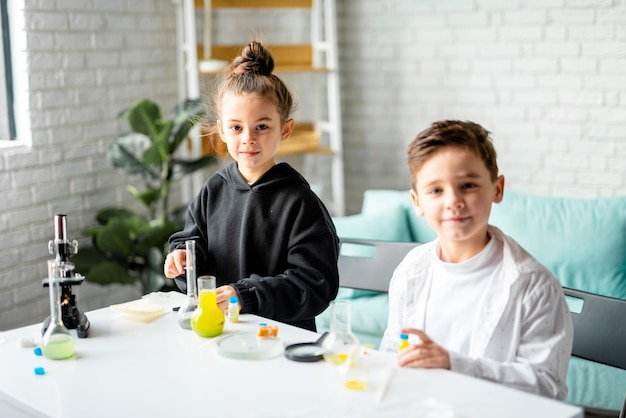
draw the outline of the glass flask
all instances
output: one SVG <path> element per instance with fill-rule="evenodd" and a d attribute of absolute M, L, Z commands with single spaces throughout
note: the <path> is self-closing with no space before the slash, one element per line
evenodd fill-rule
<path fill-rule="evenodd" d="M 185 243 L 186 247 L 186 283 L 187 295 L 178 312 L 178 321 L 180 326 L 185 329 L 191 329 L 191 319 L 198 305 L 197 291 L 196 274 L 195 249 L 195 241 L 191 240 L 187 240 Z"/>
<path fill-rule="evenodd" d="M 327 362 L 335 367 L 338 373 L 342 384 L 348 389 L 361 390 L 366 388 L 367 384 L 367 352 L 361 347 L 357 337 L 351 331 L 351 309 L 349 300 L 332 301 L 330 305 L 331 313 L 330 332 L 323 341 L 322 345 L 324 358 Z"/>
<path fill-rule="evenodd" d="M 62 322 L 61 303 L 62 305 L 60 279 L 65 276 L 65 269 L 70 267 L 66 263 L 54 260 L 48 260 L 48 283 L 50 303 L 50 322 L 42 338 L 42 353 L 46 358 L 57 360 L 71 358 L 74 354 L 74 340 L 69 331 Z"/>
<path fill-rule="evenodd" d="M 222 333 L 224 326 L 225 317 L 224 312 L 217 306 L 216 287 L 216 278 L 213 276 L 202 276 L 198 278 L 198 307 L 195 311 L 191 320 L 191 327 L 200 337 L 216 337 Z"/>

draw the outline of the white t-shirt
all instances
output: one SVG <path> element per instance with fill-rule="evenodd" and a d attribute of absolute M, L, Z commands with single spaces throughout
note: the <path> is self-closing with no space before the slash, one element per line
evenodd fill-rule
<path fill-rule="evenodd" d="M 459 263 L 444 262 L 437 255 L 430 279 L 430 290 L 427 300 L 425 319 L 425 332 L 434 341 L 452 351 L 468 355 L 472 330 L 479 307 L 486 293 L 486 289 L 490 280 L 502 258 L 502 244 L 496 240 L 491 239 L 480 253 L 469 259 Z M 436 253 L 441 254 L 438 247 Z"/>

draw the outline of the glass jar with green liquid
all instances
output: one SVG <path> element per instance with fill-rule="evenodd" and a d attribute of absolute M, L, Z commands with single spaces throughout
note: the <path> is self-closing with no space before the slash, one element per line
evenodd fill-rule
<path fill-rule="evenodd" d="M 223 330 L 225 318 L 224 312 L 220 310 L 217 304 L 216 291 L 216 278 L 213 276 L 202 276 L 198 278 L 198 306 L 193 315 L 191 321 L 191 327 L 200 337 L 215 337 L 221 334 Z"/>
<path fill-rule="evenodd" d="M 69 331 L 62 322 L 60 279 L 64 277 L 63 269 L 70 267 L 66 263 L 53 260 L 48 260 L 48 283 L 51 315 L 50 316 L 50 322 L 42 338 L 42 353 L 47 358 L 57 360 L 65 359 L 73 357 L 74 353 L 74 340 Z"/>

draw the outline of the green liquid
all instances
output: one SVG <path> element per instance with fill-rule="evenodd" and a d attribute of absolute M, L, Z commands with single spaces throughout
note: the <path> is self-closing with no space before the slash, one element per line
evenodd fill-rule
<path fill-rule="evenodd" d="M 74 341 L 71 335 L 60 334 L 58 335 L 52 335 L 45 344 L 42 345 L 42 351 L 45 357 L 56 360 L 65 359 L 74 356 Z"/>
<path fill-rule="evenodd" d="M 178 322 L 181 327 L 181 328 L 190 330 L 192 329 L 191 324 L 191 317 L 187 318 L 179 318 Z"/>

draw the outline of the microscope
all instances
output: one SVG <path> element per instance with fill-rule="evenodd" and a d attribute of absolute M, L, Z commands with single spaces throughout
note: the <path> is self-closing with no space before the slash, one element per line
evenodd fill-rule
<path fill-rule="evenodd" d="M 88 336 L 90 324 L 84 313 L 80 312 L 76 306 L 76 297 L 72 291 L 72 286 L 81 284 L 85 277 L 74 272 L 74 266 L 70 261 L 70 255 L 78 253 L 78 242 L 75 240 L 71 241 L 67 240 L 66 214 L 57 214 L 54 217 L 55 240 L 49 240 L 48 247 L 50 254 L 55 254 L 55 261 L 62 263 L 60 284 L 61 290 L 61 319 L 67 329 L 76 329 L 78 338 L 84 338 Z M 44 322 L 42 329 L 42 334 L 44 334 L 50 323 L 50 316 Z M 43 279 L 43 286 L 48 288 L 48 279 Z"/>

